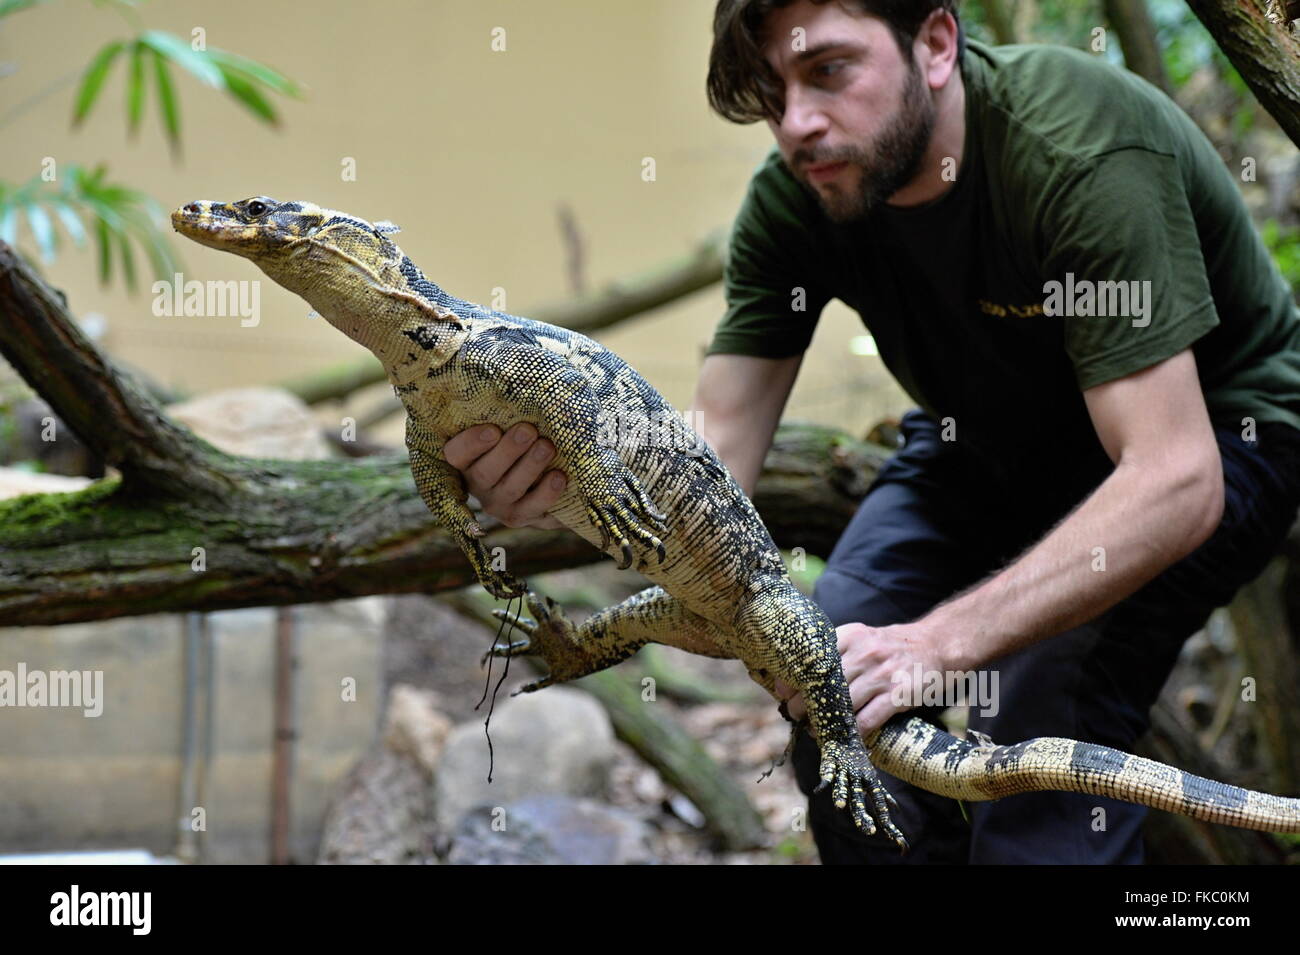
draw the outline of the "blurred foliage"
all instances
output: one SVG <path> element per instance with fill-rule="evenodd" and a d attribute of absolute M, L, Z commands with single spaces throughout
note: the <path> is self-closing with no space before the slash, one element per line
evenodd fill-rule
<path fill-rule="evenodd" d="M 1295 290 L 1300 291 L 1300 228 L 1282 229 L 1276 220 L 1269 219 L 1260 226 L 1261 236 L 1283 275 Z"/>
<path fill-rule="evenodd" d="M 105 180 L 106 170 L 102 164 L 91 171 L 75 165 L 64 166 L 59 181 L 46 182 L 40 173 L 18 187 L 0 181 L 0 239 L 14 246 L 20 219 L 26 224 L 44 262 L 53 262 L 63 242 L 54 224 L 56 219 L 78 249 L 86 245 L 87 231 L 81 217 L 87 217 L 96 247 L 100 282 L 107 284 L 111 278 L 114 260 L 119 264 L 128 290 L 136 289 L 136 271 L 132 240 L 144 249 L 155 276 L 170 277 L 178 268 L 169 244 L 156 222 L 164 216 L 159 204 L 143 193 Z"/>
<path fill-rule="evenodd" d="M 14 246 L 22 223 L 44 262 L 53 262 L 62 248 L 63 232 L 75 247 L 84 247 L 88 234 L 96 244 L 99 280 L 106 286 L 119 268 L 128 290 L 135 291 L 137 274 L 133 244 L 141 247 L 155 276 L 169 279 L 178 267 L 164 226 L 165 216 L 161 207 L 143 192 L 109 181 L 103 163 L 89 170 L 75 163 L 53 164 L 19 185 L 0 181 L 0 239 Z M 73 105 L 72 126 L 78 127 L 95 107 L 117 60 L 126 62 L 125 107 L 127 129 L 134 135 L 142 123 L 149 88 L 153 88 L 160 119 L 173 159 L 180 158 L 181 113 L 173 77 L 173 67 L 224 93 L 256 119 L 274 125 L 279 118 L 267 95 L 302 96 L 302 87 L 273 69 L 245 57 L 160 31 L 144 29 L 137 15 L 138 0 L 97 0 L 96 5 L 120 11 L 135 31 L 127 40 L 114 40 L 101 47 L 82 74 Z M 48 0 L 0 0 L 0 20 L 44 2 Z M 7 121 L 22 109 L 7 113 Z"/>
<path fill-rule="evenodd" d="M 781 552 L 790 578 L 798 590 L 806 595 L 811 595 L 814 586 L 825 568 L 825 561 L 813 555 L 801 554 L 797 555 L 785 550 Z"/>
<path fill-rule="evenodd" d="M 1249 130 L 1255 121 L 1258 107 L 1246 84 L 1184 0 L 1146 0 L 1156 30 L 1156 37 L 1172 87 L 1179 91 L 1198 71 L 1209 70 L 1219 85 L 1233 97 L 1234 133 L 1239 136 Z M 1093 29 L 1106 24 L 1103 0 L 964 0 L 958 8 L 969 35 L 985 42 L 994 43 L 986 4 L 998 1 L 1019 29 L 1028 26 L 1027 35 L 1018 35 L 1018 41 L 1058 44 L 1091 51 Z M 1111 39 L 1102 55 L 1117 66 L 1124 64 L 1122 48 Z"/>

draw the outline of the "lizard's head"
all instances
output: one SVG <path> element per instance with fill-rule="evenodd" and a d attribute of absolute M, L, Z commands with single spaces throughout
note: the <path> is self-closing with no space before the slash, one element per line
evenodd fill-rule
<path fill-rule="evenodd" d="M 289 256 L 308 245 L 327 246 L 352 255 L 378 252 L 391 244 L 385 237 L 399 230 L 389 222 L 375 224 L 302 201 L 279 202 L 264 195 L 230 203 L 202 200 L 189 203 L 172 213 L 172 224 L 176 231 L 203 245 L 244 256 L 265 265 L 271 260 Z"/>

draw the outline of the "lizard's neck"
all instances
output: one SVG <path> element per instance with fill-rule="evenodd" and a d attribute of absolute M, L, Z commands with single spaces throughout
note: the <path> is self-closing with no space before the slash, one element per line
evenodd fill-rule
<path fill-rule="evenodd" d="M 457 351 L 469 333 L 471 305 L 447 294 L 427 280 L 404 255 L 397 262 L 369 264 L 347 257 L 339 258 L 326 254 L 321 261 L 296 261 L 264 270 L 278 283 L 306 299 L 331 325 L 373 353 L 392 377 L 399 376 L 409 380 L 418 365 L 423 370 L 440 366 Z"/>

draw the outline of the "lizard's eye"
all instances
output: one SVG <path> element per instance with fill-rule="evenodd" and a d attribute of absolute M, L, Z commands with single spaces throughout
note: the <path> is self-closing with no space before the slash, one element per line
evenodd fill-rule
<path fill-rule="evenodd" d="M 268 210 L 268 206 L 264 203 L 254 200 L 247 204 L 246 211 L 249 216 L 255 218 L 264 215 Z"/>

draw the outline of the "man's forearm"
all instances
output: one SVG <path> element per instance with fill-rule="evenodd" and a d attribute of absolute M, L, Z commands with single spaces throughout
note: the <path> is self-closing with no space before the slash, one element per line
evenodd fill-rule
<path fill-rule="evenodd" d="M 1094 619 L 1200 545 L 1217 527 L 1222 505 L 1222 483 L 1204 477 L 1158 478 L 1138 467 L 1120 464 L 1094 493 L 1015 563 L 963 594 L 936 608 L 917 624 L 941 659 L 952 669 L 974 669 L 1009 652 Z"/>

